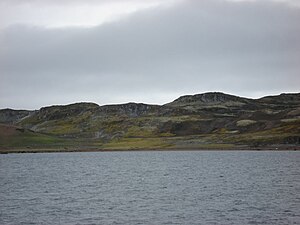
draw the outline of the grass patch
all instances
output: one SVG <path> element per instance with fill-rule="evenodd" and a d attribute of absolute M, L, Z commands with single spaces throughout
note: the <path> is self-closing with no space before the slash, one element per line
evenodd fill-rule
<path fill-rule="evenodd" d="M 59 138 L 46 135 L 38 134 L 26 131 L 24 133 L 8 137 L 0 137 L 0 147 L 25 147 L 44 146 L 63 145 L 67 142 L 65 139 L 61 139 Z"/>
<path fill-rule="evenodd" d="M 154 129 L 151 127 L 145 127 L 131 126 L 127 131 L 126 135 L 124 136 L 127 137 L 153 137 L 154 135 Z"/>

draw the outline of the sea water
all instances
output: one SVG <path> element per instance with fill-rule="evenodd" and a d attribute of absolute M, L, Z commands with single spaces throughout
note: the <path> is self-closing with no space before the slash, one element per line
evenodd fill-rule
<path fill-rule="evenodd" d="M 300 224 L 300 152 L 251 151 L 143 151 L 137 152 L 44 153 L 28 154 L 14 154 L 0 155 L 0 224 L 100 224 L 250 224 Z"/>

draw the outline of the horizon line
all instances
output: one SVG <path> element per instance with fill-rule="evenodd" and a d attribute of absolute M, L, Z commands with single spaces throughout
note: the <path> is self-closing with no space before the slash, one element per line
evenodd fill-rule
<path fill-rule="evenodd" d="M 188 94 L 182 95 L 169 102 L 161 104 L 152 103 L 140 102 L 131 101 L 120 103 L 114 103 L 100 104 L 95 102 L 89 101 L 79 101 L 62 104 L 51 104 L 43 106 L 37 109 L 33 109 L 15 108 L 6 107 L 4 108 L 0 108 L 0 110 L 8 110 L 33 111 L 37 111 L 43 108 L 49 107 L 62 106 L 68 106 L 78 104 L 94 104 L 100 107 L 107 106 L 116 105 L 135 104 L 141 104 L 157 106 L 162 106 L 172 102 L 176 100 L 181 97 L 190 96 L 200 95 L 212 93 L 215 93 L 227 95 L 253 100 L 258 100 L 267 97 L 273 97 L 282 95 L 287 94 L 300 94 L 300 90 L 299 92 L 282 92 L 278 94 L 265 95 L 257 98 L 247 97 L 233 94 L 219 91 L 211 91 L 207 92 L 191 94 Z"/>

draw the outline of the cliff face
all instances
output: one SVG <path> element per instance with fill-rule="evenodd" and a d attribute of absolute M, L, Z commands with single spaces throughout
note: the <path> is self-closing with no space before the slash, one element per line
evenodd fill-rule
<path fill-rule="evenodd" d="M 33 131 L 37 134 L 48 135 L 52 137 L 82 140 L 89 143 L 96 143 L 100 145 L 118 143 L 125 146 L 137 140 L 141 141 L 151 140 L 150 145 L 159 141 L 158 148 L 163 143 L 170 147 L 196 148 L 204 144 L 218 144 L 251 145 L 294 144 L 299 146 L 300 134 L 300 94 L 283 94 L 276 96 L 270 96 L 259 99 L 249 99 L 217 92 L 183 96 L 170 103 L 161 106 L 157 105 L 150 105 L 139 103 L 99 106 L 93 103 L 79 103 L 63 106 L 56 106 L 44 107 L 36 111 L 15 110 L 7 109 L 0 110 L 0 123 L 8 125 L 13 124 L 27 131 Z M 0 137 L 0 146 L 4 139 Z"/>
<path fill-rule="evenodd" d="M 108 116 L 112 115 L 116 116 L 120 116 L 137 117 L 147 115 L 156 112 L 161 107 L 157 105 L 149 105 L 141 103 L 126 103 L 128 104 L 110 105 L 102 106 L 98 109 L 97 113 L 104 116 Z"/>
<path fill-rule="evenodd" d="M 246 103 L 250 101 L 250 99 L 243 98 L 231 95 L 226 94 L 219 92 L 210 92 L 208 93 L 182 96 L 177 99 L 171 103 L 167 104 L 169 105 L 178 106 L 176 105 L 196 104 L 217 104 L 229 102 L 234 102 L 238 103 L 238 102 L 242 103 Z"/>
<path fill-rule="evenodd" d="M 34 112 L 35 111 L 19 110 L 7 109 L 4 109 L 0 110 L 0 123 L 11 124 L 15 124 L 21 120 L 27 117 L 32 115 Z"/>

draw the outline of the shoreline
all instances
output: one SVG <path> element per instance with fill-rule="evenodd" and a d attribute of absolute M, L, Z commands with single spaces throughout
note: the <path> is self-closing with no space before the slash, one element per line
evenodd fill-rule
<path fill-rule="evenodd" d="M 48 148 L 39 148 L 35 149 L 19 148 L 10 148 L 0 149 L 0 154 L 9 154 L 40 153 L 63 153 L 86 152 L 128 152 L 159 151 L 300 151 L 300 146 L 268 146 L 260 147 L 240 146 L 229 148 L 212 148 L 194 147 L 187 148 L 189 147 L 183 148 L 148 148 L 150 149 L 144 148 L 145 149 L 139 148 L 135 148 L 113 149 L 90 148 L 83 148 L 75 149 L 77 148 L 69 149 L 64 149 L 56 148 L 58 149 Z"/>

